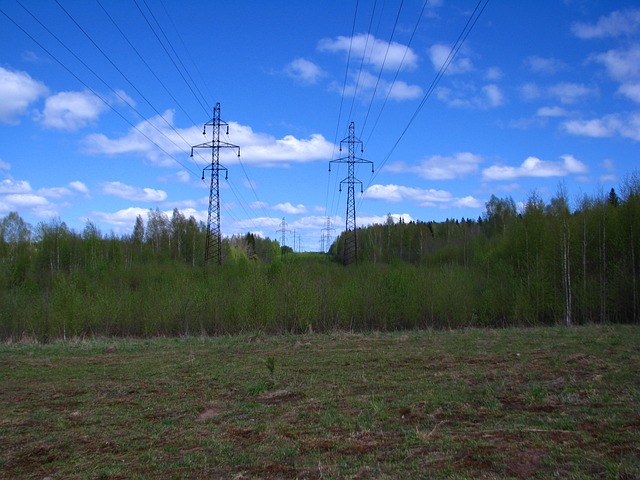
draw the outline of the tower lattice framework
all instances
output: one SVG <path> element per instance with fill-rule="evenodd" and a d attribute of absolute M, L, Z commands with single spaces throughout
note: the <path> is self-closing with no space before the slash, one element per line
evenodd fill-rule
<path fill-rule="evenodd" d="M 211 150 L 211 164 L 203 169 L 202 180 L 204 180 L 204 175 L 206 170 L 211 170 L 210 183 L 210 190 L 208 214 L 205 250 L 205 264 L 214 261 L 219 265 L 222 263 L 222 248 L 220 218 L 220 172 L 225 171 L 225 179 L 228 178 L 228 169 L 220 164 L 220 149 L 227 148 L 237 149 L 237 155 L 240 156 L 240 147 L 220 140 L 220 132 L 222 127 L 226 127 L 226 133 L 229 134 L 229 127 L 227 123 L 221 120 L 220 111 L 221 111 L 220 104 L 218 101 L 213 110 L 213 116 L 211 120 L 204 124 L 203 135 L 206 135 L 207 126 L 212 128 L 212 141 L 193 146 L 190 153 L 193 158 L 194 149 L 201 148 L 207 148 Z"/>
<path fill-rule="evenodd" d="M 340 152 L 344 151 L 342 146 L 346 145 L 348 156 L 330 161 L 329 172 L 333 163 L 347 163 L 347 177 L 340 181 L 340 191 L 342 191 L 342 186 L 346 184 L 347 192 L 346 218 L 345 227 L 343 258 L 343 264 L 346 265 L 357 262 L 358 248 L 356 214 L 355 189 L 355 184 L 359 184 L 362 192 L 362 182 L 355 177 L 355 164 L 370 164 L 373 172 L 373 162 L 356 156 L 356 147 L 360 145 L 360 152 L 363 152 L 363 142 L 355 136 L 355 123 L 352 121 L 349 126 L 348 131 L 348 136 L 340 142 Z"/>

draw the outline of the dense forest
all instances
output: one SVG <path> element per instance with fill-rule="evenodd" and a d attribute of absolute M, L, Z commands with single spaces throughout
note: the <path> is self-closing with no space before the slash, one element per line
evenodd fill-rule
<path fill-rule="evenodd" d="M 89 221 L 81 233 L 71 230 L 58 218 L 32 227 L 13 211 L 0 220 L 0 339 L 32 338 L 42 340 L 90 335 L 119 335 L 130 336 L 224 334 L 247 332 L 283 333 L 288 332 L 342 330 L 388 330 L 404 328 L 450 328 L 464 326 L 499 326 L 597 322 L 638 322 L 640 303 L 638 288 L 640 239 L 640 173 L 629 174 L 618 189 L 572 200 L 562 185 L 547 204 L 535 192 L 519 204 L 513 198 L 492 196 L 479 219 L 397 223 L 389 215 L 386 224 L 357 229 L 358 263 L 344 268 L 341 261 L 344 232 L 332 245 L 329 254 L 294 253 L 276 241 L 250 234 L 223 239 L 223 265 L 203 265 L 206 226 L 174 210 L 171 217 L 156 209 L 150 211 L 146 220 L 139 216 L 130 236 L 104 235 Z"/>

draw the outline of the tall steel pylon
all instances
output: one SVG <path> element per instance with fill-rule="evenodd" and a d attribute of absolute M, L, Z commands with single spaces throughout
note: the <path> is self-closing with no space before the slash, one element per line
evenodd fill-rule
<path fill-rule="evenodd" d="M 362 194 L 362 182 L 355 177 L 355 164 L 362 163 L 370 164 L 373 172 L 373 162 L 355 156 L 356 145 L 360 145 L 360 152 L 363 152 L 363 142 L 355 136 L 355 124 L 351 121 L 348 131 L 348 136 L 340 142 L 340 152 L 342 152 L 343 144 L 347 144 L 348 156 L 330 161 L 329 172 L 331 171 L 331 163 L 346 163 L 348 167 L 347 177 L 341 181 L 339 191 L 342 191 L 342 184 L 347 184 L 347 198 L 346 217 L 345 234 L 343 256 L 343 264 L 347 265 L 354 262 L 357 263 L 358 244 L 357 242 L 355 196 L 355 183 L 360 184 Z"/>
<path fill-rule="evenodd" d="M 213 258 L 219 266 L 222 262 L 220 215 L 220 199 L 219 178 L 221 169 L 225 171 L 225 179 L 228 179 L 228 169 L 220 164 L 220 148 L 230 148 L 237 149 L 237 155 L 240 156 L 240 147 L 232 144 L 220 141 L 220 130 L 222 126 L 226 126 L 226 134 L 229 135 L 229 127 L 227 123 L 222 121 L 220 117 L 220 103 L 218 102 L 213 110 L 213 117 L 209 122 L 204 124 L 203 135 L 206 135 L 206 128 L 211 126 L 213 130 L 212 141 L 197 145 L 191 147 L 191 157 L 193 157 L 194 149 L 199 148 L 210 148 L 212 153 L 211 164 L 203 169 L 202 180 L 204 180 L 204 174 L 205 170 L 211 170 L 210 192 L 207 227 L 205 253 L 205 265 Z"/>

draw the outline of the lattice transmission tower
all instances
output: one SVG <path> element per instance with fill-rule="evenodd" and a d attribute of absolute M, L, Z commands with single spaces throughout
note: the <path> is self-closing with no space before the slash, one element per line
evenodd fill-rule
<path fill-rule="evenodd" d="M 220 149 L 225 148 L 237 149 L 237 155 L 240 156 L 240 147 L 226 142 L 220 141 L 220 131 L 222 126 L 226 127 L 226 134 L 229 135 L 229 125 L 221 120 L 220 113 L 220 104 L 218 101 L 213 110 L 213 116 L 211 120 L 204 124 L 203 135 L 206 135 L 207 127 L 212 127 L 212 140 L 198 145 L 192 146 L 191 151 L 191 157 L 193 157 L 194 149 L 201 148 L 206 148 L 211 149 L 211 164 L 203 169 L 202 180 L 204 180 L 204 175 L 206 170 L 211 170 L 209 203 L 206 238 L 205 253 L 205 265 L 213 259 L 219 266 L 222 262 L 222 258 L 220 216 L 220 192 L 219 183 L 220 171 L 224 170 L 226 180 L 228 177 L 228 169 L 220 164 Z"/>
<path fill-rule="evenodd" d="M 363 142 L 355 136 L 355 124 L 351 121 L 348 131 L 348 136 L 340 142 L 340 153 L 343 149 L 343 144 L 347 146 L 348 156 L 330 161 L 329 172 L 331 172 L 331 163 L 346 163 L 348 168 L 347 177 L 340 182 L 339 191 L 342 191 L 342 184 L 347 184 L 347 196 L 346 219 L 343 256 L 343 264 L 347 265 L 354 262 L 357 263 L 357 255 L 358 251 L 355 198 L 355 183 L 360 184 L 362 194 L 362 182 L 355 177 L 355 164 L 371 164 L 372 173 L 374 171 L 373 162 L 356 156 L 356 146 L 360 144 L 360 152 L 363 152 Z"/>

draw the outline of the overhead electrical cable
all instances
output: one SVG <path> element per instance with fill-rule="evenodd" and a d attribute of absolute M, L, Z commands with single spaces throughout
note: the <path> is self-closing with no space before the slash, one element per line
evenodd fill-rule
<path fill-rule="evenodd" d="M 141 130 L 120 112 L 100 94 L 91 87 L 75 73 L 63 62 L 32 35 L 5 12 L 1 8 L 0 11 L 6 17 L 20 30 L 52 58 L 81 84 L 86 88 L 127 123 L 150 142 L 161 150 L 188 171 L 197 176 L 197 174 L 186 165 L 181 162 Z M 133 108 L 136 113 L 141 116 L 139 112 L 119 93 L 107 84 L 83 61 L 72 51 L 36 17 L 17 0 L 18 4 L 68 51 L 86 68 L 109 88 L 126 104 Z"/>
<path fill-rule="evenodd" d="M 150 22 L 146 15 L 143 11 L 138 2 L 138 0 L 133 0 L 136 6 L 141 14 L 154 35 L 169 58 L 183 80 L 193 95 L 196 100 L 200 105 L 206 115 L 210 115 L 210 110 L 202 101 L 198 96 L 189 83 L 162 41 L 153 27 Z"/>
<path fill-rule="evenodd" d="M 370 133 L 364 143 L 366 145 L 373 134 L 377 126 L 394 86 L 398 78 L 400 72 L 404 64 L 404 62 L 424 13 L 429 0 L 425 0 L 422 7 L 420 14 L 416 22 L 400 63 L 388 90 Z M 363 128 L 365 128 L 369 112 L 368 109 Z"/>
<path fill-rule="evenodd" d="M 184 51 L 194 67 L 200 78 L 201 82 L 206 90 L 209 98 L 213 99 L 214 97 L 209 87 L 209 84 L 205 81 L 203 76 L 198 66 L 198 63 L 194 61 L 193 57 L 191 55 L 191 49 L 187 47 L 180 33 L 180 30 L 176 26 L 163 1 L 164 0 L 159 0 L 162 7 L 166 16 L 169 20 L 173 29 L 179 40 L 182 46 Z"/>
<path fill-rule="evenodd" d="M 103 6 L 100 0 L 96 0 L 98 4 L 122 36 L 138 57 L 162 87 L 166 93 L 170 96 L 174 103 L 182 111 L 192 124 L 196 125 L 198 122 L 192 119 L 187 111 L 183 108 L 182 103 L 176 99 L 159 76 L 154 71 L 136 47 L 132 43 L 125 33 L 120 27 L 114 19 Z"/>
<path fill-rule="evenodd" d="M 479 0 L 476 6 L 470 15 L 465 25 L 449 53 L 429 87 L 423 98 L 399 136 L 381 163 L 365 188 L 365 192 L 369 187 L 393 153 L 416 118 L 435 89 L 440 80 L 445 73 L 476 24 L 488 4 L 489 0 Z M 360 202 L 365 198 L 361 197 Z"/>
<path fill-rule="evenodd" d="M 361 76 L 363 69 L 364 64 L 368 49 L 369 41 L 371 37 L 371 29 L 373 21 L 375 14 L 377 4 L 377 0 L 374 3 L 373 8 L 370 19 L 366 37 L 365 44 L 362 54 L 360 65 L 357 76 L 349 114 L 348 118 L 352 119 L 353 110 L 358 92 Z"/>
<path fill-rule="evenodd" d="M 389 42 L 387 43 L 387 47 L 385 53 L 378 75 L 376 82 L 367 111 L 364 121 L 361 127 L 360 126 L 360 131 L 364 131 L 372 105 L 373 105 L 375 98 L 381 79 L 384 68 L 385 67 L 388 55 L 399 19 L 401 11 L 403 6 L 404 0 L 402 0 L 398 9 Z"/>
<path fill-rule="evenodd" d="M 172 131 L 176 133 L 185 143 L 186 145 L 190 146 L 190 142 L 185 139 L 182 135 L 165 117 L 136 86 L 128 77 L 112 60 L 106 53 L 94 40 L 87 32 L 66 9 L 62 6 L 58 0 L 55 0 L 56 3 L 93 45 L 127 82 L 147 103 Z M 176 143 L 163 132 L 150 122 L 150 123 L 157 131 L 178 148 L 181 148 Z M 112 88 L 115 93 L 117 91 Z M 142 115 L 138 112 L 141 117 Z"/>
<path fill-rule="evenodd" d="M 182 67 L 182 68 L 197 91 L 201 99 L 207 107 L 207 113 L 212 110 L 209 103 L 200 90 L 198 86 L 191 76 L 188 69 L 185 66 L 180 57 L 175 50 L 172 43 L 167 36 L 164 31 L 148 4 L 146 0 L 142 0 L 149 12 L 152 18 L 169 46 L 175 57 L 178 61 Z"/>
<path fill-rule="evenodd" d="M 338 141 L 338 137 L 342 118 L 342 111 L 345 95 L 348 76 L 354 36 L 359 4 L 358 0 L 356 0 L 350 40 L 346 66 L 341 97 L 339 109 L 338 119 L 335 132 L 333 146 L 332 159 L 335 158 L 335 147 Z M 326 191 L 325 212 L 327 211 L 330 187 L 330 180 Z M 333 201 L 332 202 L 331 211 L 334 212 L 335 198 L 335 189 L 332 197 Z"/>

